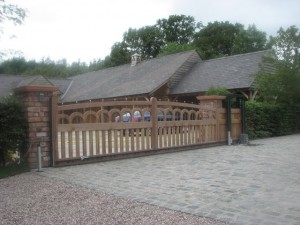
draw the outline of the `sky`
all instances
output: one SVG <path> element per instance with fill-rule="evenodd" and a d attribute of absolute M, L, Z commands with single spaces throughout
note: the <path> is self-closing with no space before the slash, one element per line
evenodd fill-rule
<path fill-rule="evenodd" d="M 219 21 L 228 21 L 232 23 L 240 23 L 246 27 L 254 23 L 258 29 L 265 32 L 269 35 L 275 36 L 280 27 L 287 28 L 292 25 L 296 25 L 300 30 L 300 0 L 25 0 L 6 0 L 6 3 L 15 4 L 27 10 L 27 16 L 22 26 L 14 26 L 9 23 L 2 24 L 4 32 L 0 38 L 0 50 L 6 49 L 16 51 L 28 60 L 40 60 L 48 57 L 55 61 L 65 59 L 70 63 L 79 61 L 88 63 L 95 59 L 103 59 L 110 54 L 111 47 L 114 43 L 122 41 L 123 34 L 130 28 L 138 28 L 149 25 L 154 25 L 158 19 L 167 18 L 171 15 L 182 15 L 193 16 L 197 22 L 201 22 L 205 25 L 210 22 Z"/>

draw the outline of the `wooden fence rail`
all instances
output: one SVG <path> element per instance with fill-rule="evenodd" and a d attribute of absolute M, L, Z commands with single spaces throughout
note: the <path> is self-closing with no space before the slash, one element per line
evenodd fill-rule
<path fill-rule="evenodd" d="M 158 101 L 154 97 L 149 101 L 126 101 L 96 102 L 67 105 L 53 106 L 56 112 L 53 116 L 53 120 L 54 162 L 59 162 L 71 160 L 80 160 L 87 158 L 96 157 L 142 151 L 171 148 L 208 143 L 212 143 L 225 142 L 227 138 L 226 125 L 226 110 L 222 108 L 204 108 L 199 105 L 183 103 L 163 101 Z M 240 114 L 240 109 L 232 109 L 232 135 L 233 139 L 237 139 L 241 131 Z"/>

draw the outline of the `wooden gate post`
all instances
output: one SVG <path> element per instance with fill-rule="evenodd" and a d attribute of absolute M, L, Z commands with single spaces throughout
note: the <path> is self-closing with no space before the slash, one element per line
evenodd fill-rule
<path fill-rule="evenodd" d="M 220 113 L 222 109 L 223 101 L 227 97 L 223 96 L 217 96 L 214 95 L 210 96 L 197 96 L 197 98 L 200 102 L 200 104 L 201 108 L 206 109 L 211 109 L 216 110 L 216 137 L 215 137 L 218 142 L 223 140 L 223 136 L 225 135 L 226 130 L 220 128 L 220 121 L 222 120 L 221 113 Z"/>
<path fill-rule="evenodd" d="M 31 169 L 36 169 L 38 165 L 37 152 L 37 148 L 39 145 L 41 149 L 42 161 L 42 166 L 45 167 L 51 166 L 52 163 L 51 158 L 51 151 L 52 147 L 51 142 L 51 106 L 50 102 L 52 95 L 59 89 L 50 82 L 45 78 L 41 76 L 37 76 L 27 80 L 20 86 L 14 90 L 15 93 L 18 98 L 23 104 L 23 109 L 28 125 L 28 148 L 27 155 L 26 159 Z"/>
<path fill-rule="evenodd" d="M 58 137 L 58 121 L 57 117 L 58 113 L 58 95 L 55 93 L 54 93 L 51 99 L 51 130 L 52 154 L 52 166 L 55 166 L 55 162 L 58 158 Z"/>
<path fill-rule="evenodd" d="M 157 149 L 158 147 L 158 128 L 157 105 L 157 99 L 155 97 L 151 97 L 150 101 L 152 105 L 151 106 L 151 121 L 152 125 L 151 134 L 151 149 Z"/>

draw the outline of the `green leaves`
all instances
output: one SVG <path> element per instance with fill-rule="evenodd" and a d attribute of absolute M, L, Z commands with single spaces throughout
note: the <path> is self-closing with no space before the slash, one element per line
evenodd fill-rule
<path fill-rule="evenodd" d="M 3 34 L 4 33 L 2 25 L 5 21 L 11 22 L 15 25 L 19 25 L 23 24 L 23 22 L 26 16 L 27 12 L 26 10 L 17 6 L 18 5 L 8 4 L 4 1 L 6 0 L 0 0 L 0 40 L 1 38 L 1 34 Z M 6 49 L 0 49 L 0 59 L 4 56 L 5 56 L 12 50 Z"/>
<path fill-rule="evenodd" d="M 163 56 L 176 53 L 181 52 L 192 50 L 196 48 L 194 45 L 190 44 L 180 44 L 182 45 L 173 42 L 172 43 L 168 43 L 164 49 L 160 52 L 158 56 L 160 57 Z"/>
<path fill-rule="evenodd" d="M 89 67 L 86 64 L 79 61 L 78 62 L 74 62 L 70 65 L 68 65 L 66 60 L 64 59 L 58 61 L 54 61 L 48 58 L 44 59 L 39 62 L 37 62 L 34 60 L 27 61 L 23 58 L 13 58 L 0 63 L 0 73 L 4 74 L 23 75 L 34 75 L 38 74 L 43 75 L 49 77 L 67 77 L 73 75 L 81 74 L 89 71 Z"/>
<path fill-rule="evenodd" d="M 185 44 L 191 43 L 194 37 L 195 32 L 199 25 L 197 24 L 196 23 L 194 17 L 190 16 L 180 15 L 170 15 L 168 19 L 161 19 L 157 20 L 156 27 L 160 30 L 163 35 L 164 44 L 170 43 Z"/>
<path fill-rule="evenodd" d="M 234 41 L 232 49 L 232 54 L 237 54 L 253 52 L 262 50 L 266 48 L 267 39 L 266 37 L 266 33 L 258 30 L 254 24 L 253 25 L 249 25 L 247 30 L 245 30 L 242 26 L 237 36 Z"/>
<path fill-rule="evenodd" d="M 126 48 L 130 53 L 132 55 L 135 53 L 141 54 L 141 55 L 143 59 L 147 59 L 156 57 L 159 53 L 163 46 L 163 41 L 162 34 L 159 29 L 155 26 L 146 26 L 139 29 L 135 29 L 129 28 L 129 30 L 128 31 L 124 33 L 123 38 L 123 42 L 122 42 Z"/>
<path fill-rule="evenodd" d="M 8 4 L 4 2 L 6 1 L 2 0 L 0 2 L 0 23 L 2 23 L 7 20 L 12 22 L 16 25 L 18 25 L 22 24 L 26 16 L 26 10 L 17 6 L 18 5 Z"/>
<path fill-rule="evenodd" d="M 283 104 L 289 106 L 300 105 L 300 56 L 299 52 L 300 48 L 300 31 L 294 25 L 285 30 L 281 28 L 278 32 L 278 36 L 272 39 L 273 56 L 265 59 L 265 62 L 273 64 L 274 68 L 274 72 L 268 72 L 262 71 L 256 74 L 257 83 L 256 88 L 259 90 L 262 100 L 269 103 L 278 103 Z"/>
<path fill-rule="evenodd" d="M 206 93 L 204 94 L 207 95 L 214 95 L 225 96 L 225 95 L 230 93 L 226 88 L 222 87 L 210 87 Z"/>
<path fill-rule="evenodd" d="M 277 136 L 290 134 L 300 129 L 300 108 L 294 107 L 286 107 L 282 105 L 277 105 L 265 103 L 257 102 L 253 102 L 248 101 L 246 104 L 246 121 L 248 132 L 250 138 L 259 138 Z"/>
<path fill-rule="evenodd" d="M 25 151 L 25 146 L 27 138 L 27 124 L 23 111 L 22 113 L 22 108 L 19 102 L 18 102 L 14 96 L 11 96 L 1 99 L 0 104 L 0 151 L 0 155 L 4 156 L 6 152 L 10 150 L 17 150 L 21 153 Z"/>
<path fill-rule="evenodd" d="M 238 23 L 232 24 L 227 21 L 223 22 L 214 21 L 216 22 L 210 23 L 195 34 L 195 38 L 194 43 L 197 48 L 201 53 L 202 59 L 210 59 L 219 57 L 245 53 L 257 51 L 265 49 L 267 40 L 266 37 L 266 33 L 258 30 L 254 25 L 250 25 L 246 31 L 244 28 L 244 26 Z"/>

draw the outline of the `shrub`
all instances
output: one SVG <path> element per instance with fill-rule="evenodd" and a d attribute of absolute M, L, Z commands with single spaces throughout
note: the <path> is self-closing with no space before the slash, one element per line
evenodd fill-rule
<path fill-rule="evenodd" d="M 300 117 L 300 110 L 297 108 L 288 108 L 282 105 L 277 105 L 265 103 L 257 102 L 252 102 L 248 101 L 250 102 L 246 102 L 246 121 L 248 132 L 249 138 L 259 138 L 277 136 L 290 134 L 295 132 L 300 129 L 299 121 Z"/>
<path fill-rule="evenodd" d="M 204 94 L 207 95 L 215 95 L 224 96 L 230 93 L 226 88 L 222 87 L 210 87 L 206 93 Z"/>
<path fill-rule="evenodd" d="M 27 124 L 26 119 L 22 111 L 22 107 L 20 103 L 14 96 L 9 96 L 1 99 L 0 104 L 0 128 L 1 126 L 0 135 L 0 166 L 5 166 L 11 157 L 12 156 L 11 152 L 15 152 L 15 151 L 19 153 L 21 157 L 24 155 L 26 147 L 27 135 Z"/>

